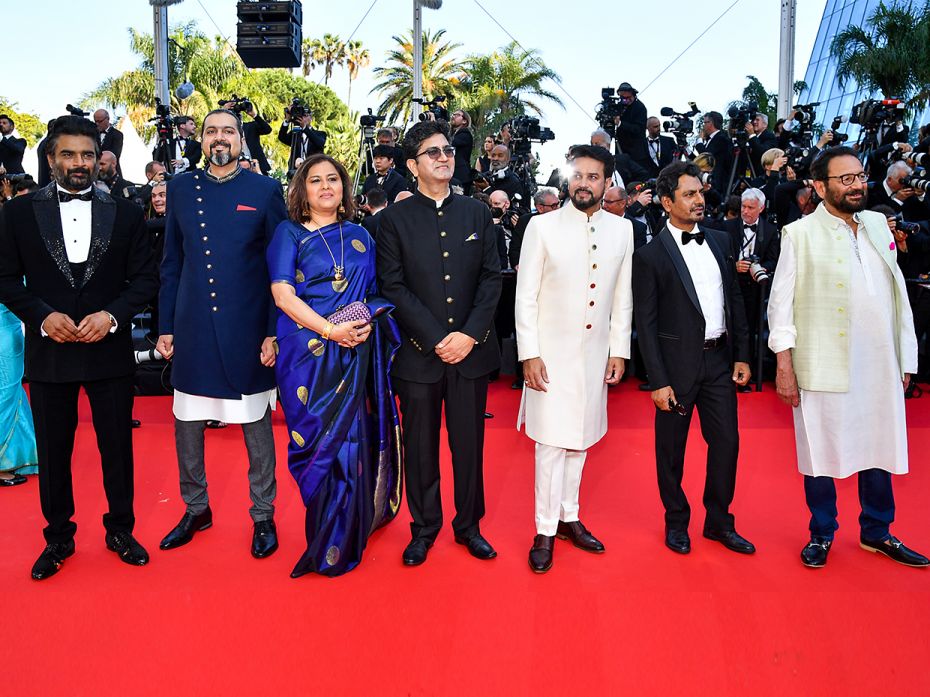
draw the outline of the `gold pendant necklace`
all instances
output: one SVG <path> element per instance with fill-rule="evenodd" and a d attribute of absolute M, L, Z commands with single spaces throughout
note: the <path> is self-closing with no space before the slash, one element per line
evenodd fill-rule
<path fill-rule="evenodd" d="M 344 244 L 342 222 L 340 221 L 339 225 L 341 257 L 340 258 L 340 264 L 337 264 L 333 253 L 321 230 L 322 225 L 315 230 L 319 235 L 332 259 L 334 279 L 337 282 L 345 281 L 344 276 L 345 269 L 344 262 Z M 334 289 L 337 284 L 333 283 Z"/>

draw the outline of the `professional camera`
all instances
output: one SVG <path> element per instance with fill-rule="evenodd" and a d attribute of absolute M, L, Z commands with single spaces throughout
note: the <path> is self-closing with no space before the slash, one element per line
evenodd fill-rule
<path fill-rule="evenodd" d="M 770 280 L 771 276 L 767 269 L 761 264 L 761 258 L 757 255 L 750 255 L 745 258 L 745 261 L 750 261 L 750 267 L 749 272 L 752 280 L 758 283 L 766 282 Z"/>
<path fill-rule="evenodd" d="M 923 169 L 925 170 L 920 170 L 909 176 L 901 179 L 902 186 L 919 190 L 923 192 L 930 190 L 930 171 Z"/>
<path fill-rule="evenodd" d="M 754 119 L 758 113 L 758 105 L 754 102 L 748 102 L 742 105 L 736 105 L 730 106 L 727 112 L 729 119 L 729 128 L 735 131 L 737 135 L 745 131 L 746 124 Z"/>
<path fill-rule="evenodd" d="M 28 179 L 32 179 L 31 175 L 27 173 L 5 173 L 2 175 L 0 175 L 0 181 L 6 180 L 10 182 L 14 186 L 20 182 L 24 181 Z"/>
<path fill-rule="evenodd" d="M 90 112 L 84 111 L 78 107 L 76 107 L 71 104 L 67 104 L 65 108 L 68 113 L 75 116 L 82 117 L 86 117 L 90 115 Z"/>
<path fill-rule="evenodd" d="M 544 143 L 555 138 L 554 132 L 548 127 L 540 126 L 539 118 L 521 115 L 514 118 L 510 123 L 510 127 L 512 140 L 523 140 Z"/>
<path fill-rule="evenodd" d="M 166 140 L 171 138 L 173 134 L 173 128 L 181 123 L 184 117 L 176 116 L 171 116 L 170 105 L 161 103 L 160 99 L 156 96 L 155 101 L 156 105 L 155 110 L 155 116 L 148 120 L 150 123 L 154 123 L 157 135 L 160 140 Z"/>
<path fill-rule="evenodd" d="M 786 166 L 791 168 L 799 178 L 803 178 L 803 174 L 807 172 L 813 159 L 814 149 L 797 145 L 792 145 L 785 149 Z"/>
<path fill-rule="evenodd" d="M 367 111 L 368 113 L 361 116 L 359 121 L 363 136 L 364 139 L 374 140 L 377 129 L 377 124 L 384 121 L 386 117 L 382 115 L 374 115 L 372 109 L 368 107 Z"/>
<path fill-rule="evenodd" d="M 883 122 L 887 122 L 904 119 L 905 104 L 902 100 L 895 98 L 878 100 L 874 99 L 866 99 L 853 107 L 849 121 L 860 125 L 863 129 L 877 131 Z"/>
<path fill-rule="evenodd" d="M 430 119 L 430 113 L 435 120 L 440 120 L 449 121 L 449 113 L 446 108 L 442 105 L 448 98 L 444 95 L 439 95 L 430 100 L 426 100 L 419 98 L 412 99 L 412 101 L 421 104 L 424 110 L 419 116 L 419 121 L 424 121 Z"/>
<path fill-rule="evenodd" d="M 297 125 L 304 116 L 311 114 L 311 111 L 298 97 L 294 97 L 289 106 L 285 107 L 284 111 L 285 119 L 293 124 Z"/>
<path fill-rule="evenodd" d="M 232 111 L 239 114 L 251 112 L 254 109 L 253 104 L 248 97 L 240 97 L 233 93 L 230 98 L 219 102 L 220 107 L 231 102 L 233 103 L 228 108 Z"/>
<path fill-rule="evenodd" d="M 903 160 L 913 167 L 925 167 L 930 166 L 930 154 L 926 153 L 919 153 L 912 151 L 905 153 L 897 149 L 893 149 L 889 157 L 889 161 L 892 162 Z"/>
<path fill-rule="evenodd" d="M 599 103 L 595 117 L 600 127 L 614 138 L 615 132 L 615 119 L 622 116 L 627 107 L 616 94 L 616 89 L 612 87 L 604 87 L 601 91 L 601 95 L 602 101 Z"/>
<path fill-rule="evenodd" d="M 920 231 L 920 226 L 918 223 L 905 221 L 900 213 L 895 216 L 895 228 L 909 236 Z"/>
<path fill-rule="evenodd" d="M 688 103 L 690 108 L 688 112 L 677 112 L 670 107 L 661 107 L 660 114 L 665 117 L 669 117 L 669 119 L 662 122 L 663 131 L 687 136 L 693 133 L 695 124 L 692 118 L 701 112 L 694 101 Z"/>
<path fill-rule="evenodd" d="M 827 145 L 827 147 L 835 147 L 844 144 L 848 139 L 848 134 L 838 132 L 838 130 L 842 124 L 847 122 L 848 118 L 844 115 L 838 115 L 833 120 L 830 127 L 830 130 L 833 134 L 833 139 Z"/>

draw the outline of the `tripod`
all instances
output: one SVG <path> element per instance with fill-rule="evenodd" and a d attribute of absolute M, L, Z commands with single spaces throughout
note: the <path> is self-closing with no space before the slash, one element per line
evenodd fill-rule
<path fill-rule="evenodd" d="M 176 143 L 173 125 L 169 124 L 167 129 L 163 128 L 158 128 L 158 140 L 156 148 L 156 152 L 158 156 L 155 160 L 161 163 L 169 174 L 174 174 L 174 168 L 173 162 L 176 149 Z"/>
<path fill-rule="evenodd" d="M 756 176 L 753 164 L 749 155 L 747 145 L 748 137 L 744 132 L 740 131 L 732 138 L 733 154 L 733 162 L 725 191 L 726 196 L 731 195 L 736 187 L 741 183 L 745 184 L 748 189 L 752 186 L 751 180 Z M 737 178 L 737 172 L 739 171 L 742 157 L 745 153 L 747 160 L 751 177 L 747 178 L 745 175 L 745 169 Z"/>
<path fill-rule="evenodd" d="M 360 181 L 363 185 L 365 179 L 373 172 L 373 154 L 374 138 L 366 135 L 364 130 L 360 139 L 359 158 L 359 166 L 356 172 L 353 183 L 353 191 L 359 193 Z"/>

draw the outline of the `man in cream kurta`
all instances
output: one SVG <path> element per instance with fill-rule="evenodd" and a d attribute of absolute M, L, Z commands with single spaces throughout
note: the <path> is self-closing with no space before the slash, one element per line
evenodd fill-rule
<path fill-rule="evenodd" d="M 776 382 L 779 396 L 794 407 L 798 467 L 804 478 L 806 499 L 811 512 L 810 541 L 801 552 L 802 563 L 810 567 L 824 566 L 837 526 L 835 479 L 858 473 L 860 507 L 860 546 L 910 566 L 927 566 L 930 561 L 906 547 L 888 531 L 895 512 L 891 475 L 907 473 L 907 441 L 903 387 L 917 367 L 917 344 L 902 273 L 896 263 L 896 246 L 883 214 L 865 210 L 866 188 L 862 165 L 849 147 L 825 151 L 810 168 L 817 192 L 823 200 L 814 213 L 783 228 L 781 254 L 773 282 L 768 311 L 770 328 L 769 347 L 777 354 L 778 372 Z"/>
<path fill-rule="evenodd" d="M 587 450 L 607 433 L 607 385 L 619 383 L 630 348 L 632 308 L 631 275 L 634 233 L 630 221 L 601 210 L 601 201 L 614 164 L 608 150 L 594 146 L 577 146 L 571 151 L 570 202 L 558 210 L 532 218 L 524 237 L 516 290 L 516 326 L 520 360 L 524 362 L 525 387 L 517 428 L 525 422 L 527 435 L 536 441 L 536 468 L 535 503 L 537 536 L 530 554 L 530 567 L 539 574 L 551 568 L 554 536 L 571 540 L 577 547 L 600 554 L 605 548 L 579 521 L 579 489 Z"/>

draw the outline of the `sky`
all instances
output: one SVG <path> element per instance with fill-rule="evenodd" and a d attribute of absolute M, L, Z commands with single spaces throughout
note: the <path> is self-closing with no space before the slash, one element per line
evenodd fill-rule
<path fill-rule="evenodd" d="M 536 49 L 546 64 L 560 75 L 563 89 L 552 87 L 562 98 L 566 109 L 547 103 L 541 123 L 555 131 L 556 140 L 536 149 L 545 167 L 556 166 L 569 145 L 587 141 L 596 124 L 593 118 L 602 88 L 626 81 L 636 87 L 651 116 L 664 106 L 686 111 L 688 101 L 695 100 L 702 111 L 723 111 L 729 102 L 739 98 L 748 74 L 757 76 L 769 91 L 777 92 L 780 12 L 781 0 L 739 0 L 696 44 L 656 80 L 666 66 L 735 0 L 641 2 L 592 0 L 445 0 L 440 10 L 423 9 L 424 29 L 447 29 L 446 39 L 463 44 L 457 54 L 494 51 L 514 38 L 527 48 Z M 129 49 L 128 27 L 152 33 L 152 10 L 146 0 L 39 0 L 35 3 L 8 3 L 3 12 L 5 26 L 33 29 L 4 33 L 7 68 L 0 83 L 0 95 L 45 119 L 62 114 L 66 103 L 76 102 L 106 78 L 137 67 L 138 60 Z M 367 17 L 360 23 L 372 0 L 303 0 L 303 37 L 320 37 L 327 31 L 347 40 L 352 33 L 371 51 L 372 63 L 353 84 L 351 109 L 376 108 L 381 99 L 368 93 L 375 82 L 370 68 L 381 65 L 394 43 L 391 36 L 403 34 L 412 24 L 412 0 L 377 0 Z M 194 20 L 207 35 L 221 34 L 235 44 L 236 0 L 186 0 L 168 8 L 170 24 Z M 798 0 L 795 63 L 795 80 L 803 78 L 826 0 Z M 329 84 L 344 101 L 349 87 L 346 71 L 336 68 Z M 316 69 L 309 78 L 322 82 L 322 70 Z M 11 56 L 23 63 L 11 70 Z M 41 6 L 41 23 L 36 18 L 36 6 Z M 487 16 L 482 5 L 504 29 Z"/>

